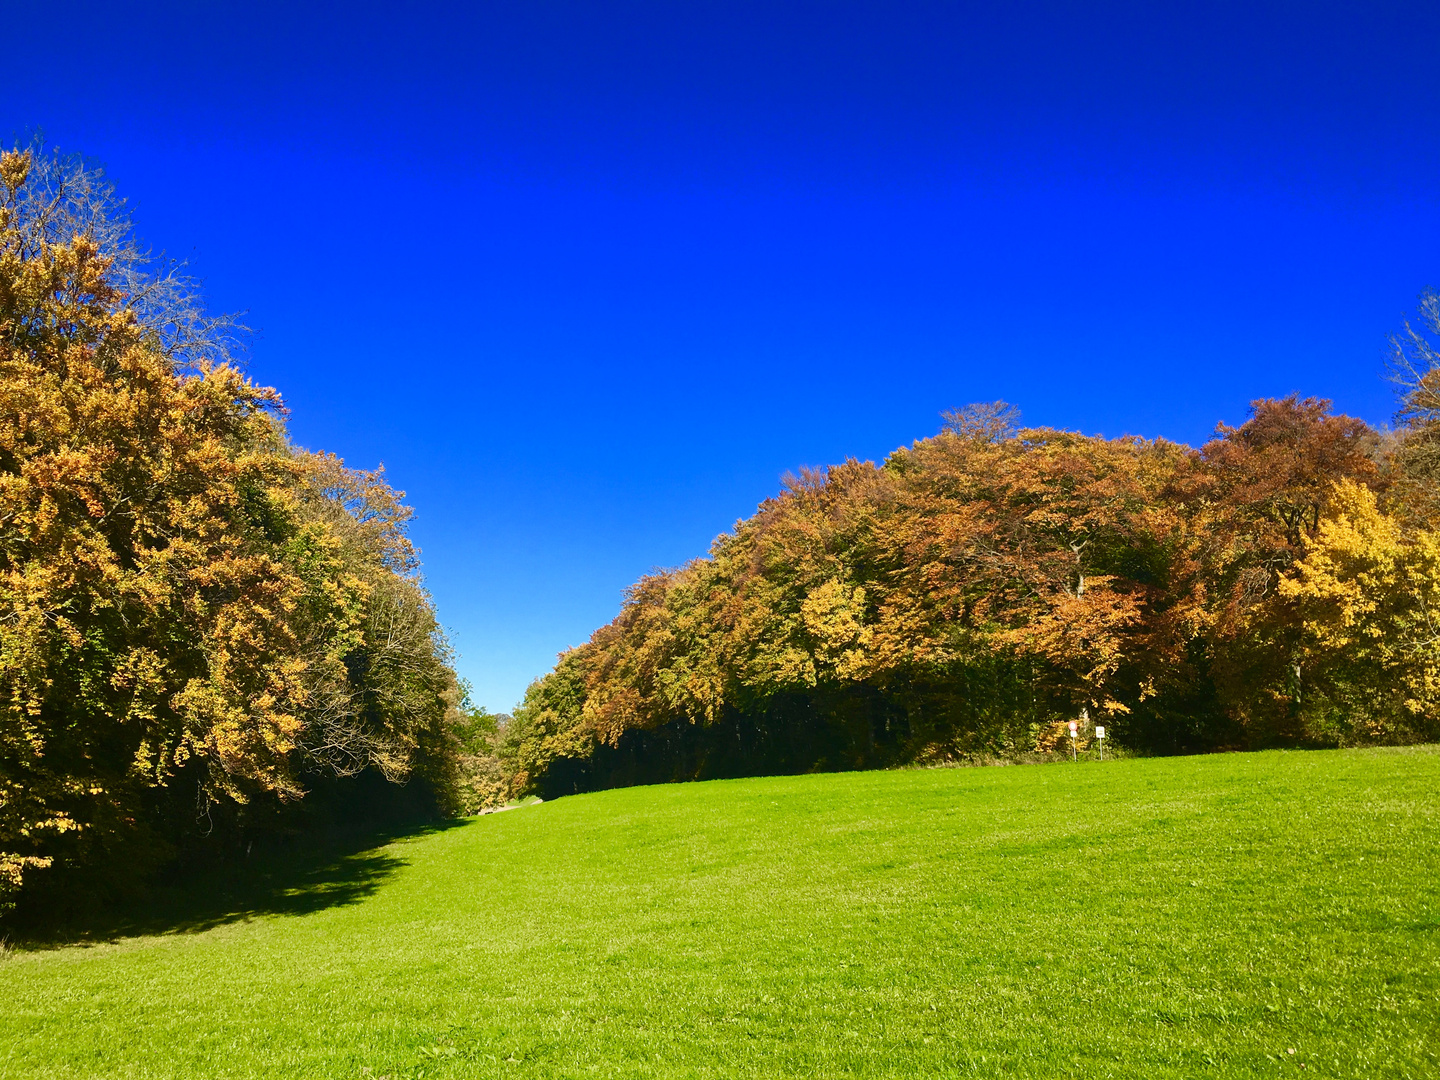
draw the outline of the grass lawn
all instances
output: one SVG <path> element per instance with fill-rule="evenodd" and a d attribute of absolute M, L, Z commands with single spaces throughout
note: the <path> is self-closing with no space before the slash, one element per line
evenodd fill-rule
<path fill-rule="evenodd" d="M 207 929 L 126 938 L 110 944 L 0 954 L 0 1077 L 303 1077 L 864 1076 L 1129 1077 L 1277 1076 L 1440 1077 L 1440 755 L 1436 749 L 1250 754 L 1042 766 L 817 775 L 628 789 L 560 800 L 397 841 L 334 870 L 346 887 L 303 887 L 270 909 L 213 920 Z"/>

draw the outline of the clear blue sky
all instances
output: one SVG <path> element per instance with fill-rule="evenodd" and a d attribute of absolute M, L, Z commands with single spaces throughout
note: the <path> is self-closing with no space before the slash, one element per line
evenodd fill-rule
<path fill-rule="evenodd" d="M 1318 394 L 1375 423 L 1391 415 L 1381 345 L 1424 286 L 1440 282 L 1440 4 L 1306 3 L 847 4 L 843 3 L 67 4 L 9 0 L 0 88 L 0 130 L 42 126 L 53 143 L 98 157 L 133 203 L 143 237 L 198 267 L 215 307 L 247 310 L 258 329 L 251 374 L 284 392 L 297 442 L 386 470 L 415 506 L 427 580 L 481 704 L 507 710 L 556 655 L 614 615 L 625 585 L 653 566 L 680 564 L 774 491 L 787 468 L 882 455 L 936 429 L 941 409 L 1003 396 L 1035 423 L 1197 441 L 1260 395 Z"/>

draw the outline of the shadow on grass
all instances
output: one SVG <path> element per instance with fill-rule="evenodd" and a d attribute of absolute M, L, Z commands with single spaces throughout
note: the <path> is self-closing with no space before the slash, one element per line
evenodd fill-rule
<path fill-rule="evenodd" d="M 139 935 L 196 933 L 223 925 L 268 916 L 302 915 L 330 908 L 356 904 L 371 896 L 406 863 L 392 851 L 381 850 L 395 841 L 441 832 L 465 823 L 449 821 L 399 829 L 360 831 L 289 844 L 201 867 L 171 868 L 143 889 L 117 901 L 15 911 L 0 928 L 0 937 L 12 948 L 41 949 L 108 942 Z"/>

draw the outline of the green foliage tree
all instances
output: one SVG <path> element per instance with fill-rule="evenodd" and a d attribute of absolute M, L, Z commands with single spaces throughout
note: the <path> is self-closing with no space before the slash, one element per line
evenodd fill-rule
<path fill-rule="evenodd" d="M 512 718 L 505 714 L 495 714 L 470 702 L 467 687 L 457 719 L 451 727 L 456 746 L 458 810 L 466 815 L 501 807 L 509 798 L 511 791 L 511 778 L 507 773 L 501 754 L 502 741 Z"/>

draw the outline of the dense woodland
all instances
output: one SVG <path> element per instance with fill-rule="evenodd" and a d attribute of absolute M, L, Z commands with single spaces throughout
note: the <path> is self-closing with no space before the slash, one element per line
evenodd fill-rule
<path fill-rule="evenodd" d="M 1067 722 L 1077 721 L 1080 751 L 1092 749 L 1095 725 L 1106 726 L 1114 748 L 1139 754 L 1423 741 L 1440 735 L 1440 371 L 1436 369 L 1440 298 L 1427 291 L 1417 320 L 1392 339 L 1395 378 L 1402 396 L 1398 430 L 1380 432 L 1313 399 L 1258 400 L 1241 427 L 1224 426 L 1200 449 L 1135 437 L 1109 439 L 1018 425 L 1018 413 L 1001 402 L 948 414 L 944 430 L 874 464 L 856 461 L 791 477 L 782 493 L 716 541 L 707 557 L 636 582 L 618 617 L 534 684 L 495 746 L 515 790 L 551 795 L 621 784 L 773 772 L 1024 758 L 1070 752 Z"/>
<path fill-rule="evenodd" d="M 97 170 L 35 146 L 0 156 L 0 907 L 115 889 L 159 867 L 245 849 L 258 838 L 355 822 L 471 813 L 516 798 L 665 780 L 909 764 L 1042 758 L 1068 750 L 1067 722 L 1078 722 L 1082 752 L 1103 723 L 1117 752 L 1152 753 L 1433 740 L 1440 728 L 1440 296 L 1425 293 L 1418 320 L 1391 340 L 1401 403 L 1396 430 L 1378 431 L 1311 398 L 1258 401 L 1248 421 L 1199 447 L 1020 426 L 1015 410 L 999 402 L 948 413 L 943 431 L 873 462 L 804 471 L 694 562 L 636 582 L 617 617 L 532 686 L 512 719 L 469 707 L 404 530 L 410 511 L 381 477 L 289 443 L 280 396 L 248 379 L 234 357 L 243 327 L 207 314 L 183 267 L 152 258 L 136 242 L 123 206 Z"/>

